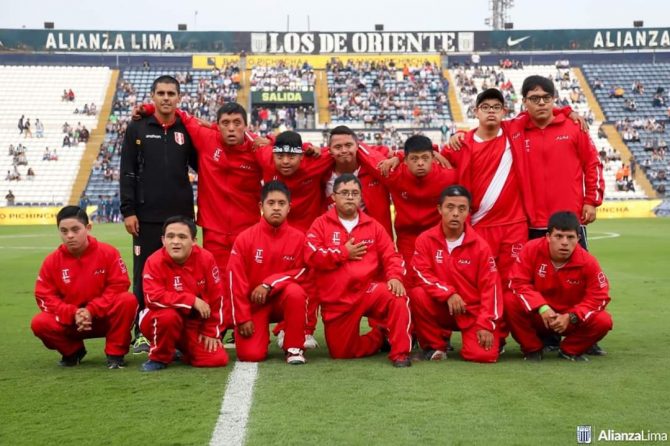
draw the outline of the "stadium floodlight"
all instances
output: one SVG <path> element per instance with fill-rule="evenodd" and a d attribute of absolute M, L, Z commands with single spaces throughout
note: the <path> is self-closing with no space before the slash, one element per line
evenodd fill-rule
<path fill-rule="evenodd" d="M 637 20 L 633 21 L 633 26 L 637 28 L 640 28 L 644 26 L 644 22 L 641 20 Z"/>
<path fill-rule="evenodd" d="M 187 31 L 187 24 L 178 24 L 178 31 Z"/>
<path fill-rule="evenodd" d="M 54 22 L 44 22 L 44 29 L 54 29 Z"/>

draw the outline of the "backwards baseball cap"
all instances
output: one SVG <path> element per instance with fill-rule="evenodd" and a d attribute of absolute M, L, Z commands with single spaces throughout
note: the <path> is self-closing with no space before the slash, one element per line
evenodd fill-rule
<path fill-rule="evenodd" d="M 498 100 L 501 104 L 505 104 L 504 96 L 500 90 L 496 88 L 490 88 L 485 90 L 478 95 L 476 99 L 476 106 L 478 106 L 485 100 L 489 99 L 493 99 Z"/>
<path fill-rule="evenodd" d="M 284 131 L 277 136 L 273 149 L 273 153 L 277 153 L 280 154 L 284 153 L 293 154 L 303 154 L 302 141 L 301 136 L 297 132 L 291 131 Z"/>

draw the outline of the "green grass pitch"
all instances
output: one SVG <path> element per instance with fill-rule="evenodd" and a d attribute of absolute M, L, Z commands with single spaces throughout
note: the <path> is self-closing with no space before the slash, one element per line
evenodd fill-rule
<path fill-rule="evenodd" d="M 454 353 L 447 361 L 436 363 L 421 362 L 408 369 L 393 369 L 383 355 L 361 360 L 339 361 L 329 360 L 321 332 L 316 334 L 323 347 L 308 353 L 308 364 L 303 367 L 287 367 L 273 343 L 270 360 L 260 365 L 247 431 L 247 444 L 420 445 L 576 445 L 576 426 L 591 425 L 595 434 L 604 430 L 670 432 L 670 379 L 670 323 L 670 220 L 664 219 L 598 221 L 589 228 L 592 238 L 616 232 L 620 237 L 592 239 L 591 248 L 611 280 L 613 300 L 609 307 L 614 319 L 614 331 L 600 344 L 611 354 L 585 363 L 569 363 L 550 356 L 541 364 L 525 364 L 513 339 L 497 365 L 466 364 Z M 146 357 L 128 355 L 129 366 L 122 370 L 106 370 L 101 340 L 87 341 L 89 354 L 79 368 L 63 369 L 57 366 L 58 353 L 46 350 L 29 329 L 30 318 L 38 311 L 33 295 L 35 276 L 44 256 L 60 243 L 55 226 L 0 227 L 0 445 L 136 445 L 205 445 L 210 441 L 231 367 L 209 371 L 177 365 L 155 374 L 142 374 L 137 370 Z M 130 240 L 120 225 L 94 225 L 93 235 L 120 248 L 130 265 Z"/>

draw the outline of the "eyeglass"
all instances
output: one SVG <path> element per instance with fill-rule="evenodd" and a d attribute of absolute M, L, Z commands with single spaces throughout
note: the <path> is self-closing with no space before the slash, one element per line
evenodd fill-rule
<path fill-rule="evenodd" d="M 487 104 L 483 104 L 478 107 L 482 112 L 487 113 L 490 111 L 498 112 L 502 110 L 503 106 L 500 104 L 491 105 Z"/>
<path fill-rule="evenodd" d="M 529 96 L 525 98 L 534 104 L 539 104 L 541 100 L 544 103 L 549 103 L 554 99 L 552 95 L 548 94 L 541 96 Z"/>
<path fill-rule="evenodd" d="M 361 193 L 358 191 L 342 191 L 340 192 L 333 192 L 336 194 L 344 197 L 351 198 L 356 198 L 360 197 Z"/>

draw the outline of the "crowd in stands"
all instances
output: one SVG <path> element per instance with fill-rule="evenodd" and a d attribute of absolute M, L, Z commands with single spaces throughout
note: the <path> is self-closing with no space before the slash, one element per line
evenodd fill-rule
<path fill-rule="evenodd" d="M 254 66 L 251 71 L 250 84 L 250 91 L 257 91 L 280 92 L 287 91 L 314 91 L 315 75 L 313 68 L 306 62 L 301 65 L 288 64 L 283 61 L 281 61 L 276 64 L 271 66 Z"/>
<path fill-rule="evenodd" d="M 74 102 L 75 100 L 75 95 L 72 89 L 64 89 L 61 98 L 62 101 Z"/>
<path fill-rule="evenodd" d="M 329 76 L 329 110 L 333 120 L 350 121 L 363 121 L 368 128 L 381 127 L 387 122 L 400 121 L 416 127 L 438 126 L 448 113 L 447 81 L 443 79 L 439 67 L 428 62 L 416 67 L 411 67 L 406 64 L 401 67 L 392 62 L 387 63 L 368 61 L 355 62 L 349 59 L 346 63 L 335 61 L 326 65 Z"/>
<path fill-rule="evenodd" d="M 12 169 L 8 170 L 5 179 L 7 181 L 19 181 L 24 178 L 19 169 L 19 166 L 26 166 L 27 168 L 25 175 L 26 179 L 31 180 L 35 179 L 35 172 L 33 168 L 28 166 L 27 152 L 28 148 L 20 142 L 16 147 L 12 144 L 9 145 L 8 150 L 8 156 L 12 157 Z"/>
<path fill-rule="evenodd" d="M 254 106 L 251 111 L 250 129 L 262 135 L 273 133 L 279 133 L 286 130 L 303 129 L 311 129 L 315 128 L 314 109 L 313 105 L 307 106 Z"/>
<path fill-rule="evenodd" d="M 196 81 L 191 73 L 176 73 L 175 78 L 180 82 L 182 93 L 180 108 L 195 116 L 206 120 L 215 121 L 218 108 L 225 103 L 236 101 L 241 81 L 241 74 L 238 64 L 230 64 L 221 68 L 213 68 L 209 77 L 201 77 Z M 149 102 L 150 98 L 146 96 L 142 102 Z M 184 88 L 194 86 L 196 91 L 191 88 Z"/>
<path fill-rule="evenodd" d="M 500 89 L 503 94 L 508 110 L 507 117 L 514 116 L 519 107 L 521 96 L 516 91 L 511 81 L 507 79 L 503 71 L 494 67 L 485 67 L 476 65 L 474 68 L 467 66 L 461 66 L 455 67 L 456 71 L 454 78 L 455 86 L 459 90 L 462 102 L 466 109 L 466 115 L 468 119 L 475 119 L 475 102 L 477 94 L 480 92 L 493 87 Z M 477 86 L 476 79 L 482 79 L 481 86 Z"/>

